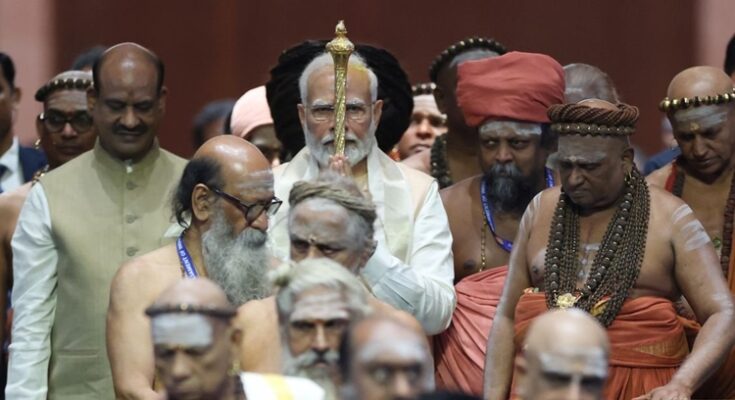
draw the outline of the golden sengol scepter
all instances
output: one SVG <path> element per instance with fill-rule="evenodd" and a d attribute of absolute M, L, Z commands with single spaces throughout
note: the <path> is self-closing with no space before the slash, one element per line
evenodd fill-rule
<path fill-rule="evenodd" d="M 333 58 L 335 71 L 335 102 L 334 106 L 335 120 L 335 155 L 344 155 L 345 141 L 345 126 L 346 96 L 345 92 L 347 73 L 348 61 L 351 54 L 354 50 L 354 44 L 346 37 L 347 31 L 344 22 L 340 20 L 335 29 L 336 37 L 326 45 L 326 48 Z"/>

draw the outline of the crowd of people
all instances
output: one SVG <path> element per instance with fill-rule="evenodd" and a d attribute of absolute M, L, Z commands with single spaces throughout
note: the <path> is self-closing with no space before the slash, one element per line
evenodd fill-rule
<path fill-rule="evenodd" d="M 631 140 L 640 114 L 636 106 L 623 103 L 611 77 L 596 66 L 579 63 L 562 66 L 552 55 L 512 51 L 494 39 L 471 37 L 450 46 L 431 63 L 428 82 L 410 84 L 397 58 L 385 49 L 358 43 L 348 60 L 344 86 L 344 152 L 337 152 L 337 113 L 335 61 L 324 40 L 310 40 L 284 50 L 264 83 L 237 98 L 212 101 L 194 119 L 195 154 L 189 161 L 160 148 L 157 135 L 166 110 L 165 66 L 155 52 L 132 42 L 94 48 L 38 89 L 34 98 L 44 106 L 35 121 L 39 140 L 34 149 L 21 146 L 12 129 L 21 91 L 15 85 L 16 68 L 9 54 L 0 53 L 0 319 L 0 340 L 8 346 L 0 375 L 7 399 L 252 399 L 646 399 L 735 398 L 735 231 L 735 36 L 727 49 L 725 68 L 693 65 L 674 76 L 659 106 L 676 142 L 640 172 Z"/>

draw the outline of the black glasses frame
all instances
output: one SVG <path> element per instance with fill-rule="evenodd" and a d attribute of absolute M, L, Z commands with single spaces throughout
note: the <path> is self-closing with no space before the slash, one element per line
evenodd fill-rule
<path fill-rule="evenodd" d="M 78 111 L 70 116 L 67 114 L 55 112 L 63 117 L 64 121 L 58 126 L 50 126 L 50 121 L 46 112 L 42 112 L 39 116 L 39 119 L 49 133 L 57 133 L 63 131 L 67 123 L 78 133 L 83 133 L 89 131 L 93 125 L 93 120 L 91 115 L 85 111 Z M 80 124 L 80 118 L 84 118 L 87 119 Z"/>
<path fill-rule="evenodd" d="M 224 198 L 240 210 L 245 218 L 247 223 L 251 224 L 260 217 L 263 212 L 266 212 L 268 216 L 272 216 L 276 214 L 283 202 L 283 201 L 274 196 L 270 202 L 266 203 L 256 203 L 248 204 L 228 193 L 216 188 L 209 188 L 212 192 Z"/>

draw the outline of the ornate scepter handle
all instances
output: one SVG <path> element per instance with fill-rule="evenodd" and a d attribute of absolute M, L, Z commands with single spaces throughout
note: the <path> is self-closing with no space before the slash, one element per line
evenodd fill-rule
<path fill-rule="evenodd" d="M 344 22 L 340 20 L 335 29 L 336 37 L 326 45 L 326 48 L 333 58 L 335 71 L 335 102 L 334 106 L 335 120 L 335 155 L 344 155 L 345 141 L 345 124 L 346 102 L 346 94 L 345 92 L 349 57 L 354 50 L 354 44 L 346 37 L 347 31 Z"/>

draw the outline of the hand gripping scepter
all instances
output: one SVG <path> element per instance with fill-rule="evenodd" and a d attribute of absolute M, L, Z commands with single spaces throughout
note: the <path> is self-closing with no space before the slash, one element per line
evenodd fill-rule
<path fill-rule="evenodd" d="M 345 128 L 346 96 L 345 92 L 347 73 L 348 61 L 351 54 L 354 50 L 354 44 L 346 37 L 347 31 L 344 22 L 340 20 L 335 29 L 336 37 L 326 45 L 326 48 L 333 58 L 335 71 L 335 102 L 334 106 L 335 120 L 335 155 L 344 155 L 345 141 Z"/>

